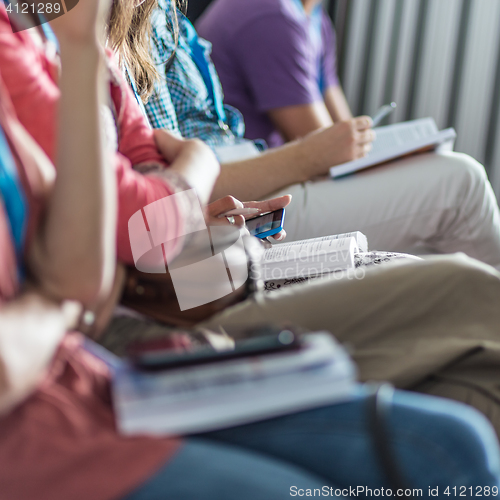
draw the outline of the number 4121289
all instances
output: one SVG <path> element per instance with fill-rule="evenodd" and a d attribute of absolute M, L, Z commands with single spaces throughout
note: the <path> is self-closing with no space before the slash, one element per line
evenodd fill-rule
<path fill-rule="evenodd" d="M 466 497 L 472 496 L 477 497 L 483 496 L 484 497 L 494 496 L 498 496 L 499 492 L 499 488 L 496 486 L 491 487 L 489 486 L 480 486 L 470 487 L 462 486 L 456 487 L 447 487 L 443 493 L 448 496 L 459 497 L 461 496 Z"/>
<path fill-rule="evenodd" d="M 61 10 L 61 5 L 58 3 L 51 4 L 53 3 L 23 3 L 21 4 L 17 3 L 14 5 L 9 3 L 5 10 L 9 13 L 21 13 L 28 14 L 26 13 L 41 14 L 50 14 L 54 13 L 58 14 Z"/>

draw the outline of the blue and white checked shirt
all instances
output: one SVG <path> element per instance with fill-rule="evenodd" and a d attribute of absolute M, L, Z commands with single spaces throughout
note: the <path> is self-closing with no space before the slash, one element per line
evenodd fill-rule
<path fill-rule="evenodd" d="M 147 115 L 153 128 L 165 128 L 187 138 L 199 138 L 212 147 L 230 145 L 243 141 L 244 129 L 244 121 L 240 112 L 228 105 L 224 106 L 227 118 L 228 133 L 220 128 L 214 105 L 208 92 L 202 76 L 186 48 L 186 33 L 182 18 L 179 19 L 179 43 L 176 48 L 172 33 L 169 13 L 171 8 L 169 0 L 159 0 L 159 7 L 152 15 L 152 38 L 151 53 L 162 78 L 160 83 L 146 105 Z M 210 70 L 214 76 L 214 82 L 221 86 L 214 65 L 210 62 Z M 211 45 L 208 41 L 200 40 L 206 48 L 207 59 L 211 56 Z M 167 63 L 175 49 L 176 55 L 167 71 Z"/>

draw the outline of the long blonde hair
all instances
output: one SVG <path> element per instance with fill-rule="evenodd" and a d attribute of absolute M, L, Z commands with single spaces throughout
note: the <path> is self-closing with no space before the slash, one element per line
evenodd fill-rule
<path fill-rule="evenodd" d="M 150 54 L 150 42 L 152 30 L 151 21 L 151 16 L 157 5 L 157 0 L 146 0 L 136 7 L 133 0 L 114 0 L 108 27 L 108 40 L 111 48 L 118 53 L 121 63 L 126 65 L 135 81 L 140 97 L 145 103 L 153 92 L 155 83 L 159 80 L 160 76 Z M 172 31 L 177 46 L 178 40 L 178 29 L 177 8 L 184 12 L 187 5 L 187 0 L 171 0 L 171 17 L 168 21 L 168 26 Z"/>

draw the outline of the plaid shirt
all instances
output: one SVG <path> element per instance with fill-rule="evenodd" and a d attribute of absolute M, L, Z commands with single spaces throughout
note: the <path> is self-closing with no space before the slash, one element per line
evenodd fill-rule
<path fill-rule="evenodd" d="M 165 78 L 156 89 L 146 105 L 146 111 L 151 124 L 155 128 L 166 128 L 187 138 L 199 138 L 212 147 L 241 143 L 244 133 L 244 122 L 240 112 L 228 105 L 224 105 L 230 130 L 226 132 L 219 125 L 216 111 L 201 74 L 187 49 L 186 32 L 182 18 L 179 18 L 179 42 L 177 48 L 172 33 L 169 13 L 171 8 L 169 0 L 159 0 L 159 7 L 154 13 L 152 19 L 153 27 L 151 53 L 161 76 Z M 204 40 L 199 40 L 205 47 L 207 57 L 210 61 L 211 44 Z M 210 70 L 214 77 L 214 82 L 221 86 L 214 65 L 210 62 Z M 168 68 L 167 64 L 175 49 L 175 56 Z"/>

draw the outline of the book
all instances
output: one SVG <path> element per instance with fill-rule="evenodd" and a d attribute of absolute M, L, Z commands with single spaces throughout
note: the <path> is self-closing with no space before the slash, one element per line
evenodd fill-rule
<path fill-rule="evenodd" d="M 366 236 L 359 231 L 344 234 L 321 237 L 274 245 L 270 248 L 265 250 L 261 259 L 261 277 L 264 282 L 280 280 L 295 280 L 318 276 L 337 271 L 343 271 L 354 268 L 354 254 L 358 252 L 366 252 L 368 248 Z"/>
<path fill-rule="evenodd" d="M 330 168 L 330 177 L 336 178 L 348 175 L 364 169 L 370 168 L 406 155 L 441 149 L 452 150 L 456 136 L 456 132 L 452 127 L 439 131 L 433 118 L 424 118 L 375 128 L 376 136 L 372 149 L 366 157 L 335 166 Z"/>
<path fill-rule="evenodd" d="M 241 358 L 204 365 L 172 369 L 161 372 L 143 372 L 125 362 L 112 376 L 112 393 L 118 429 L 122 434 L 178 435 L 204 432 L 247 423 L 316 407 L 348 399 L 352 395 L 357 375 L 355 365 L 346 352 L 327 331 L 304 335 L 304 345 L 300 350 Z"/>

